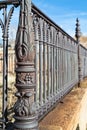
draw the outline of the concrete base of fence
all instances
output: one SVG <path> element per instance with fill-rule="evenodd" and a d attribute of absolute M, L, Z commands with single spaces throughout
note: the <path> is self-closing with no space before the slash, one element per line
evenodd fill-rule
<path fill-rule="evenodd" d="M 84 82 L 81 82 L 81 86 L 82 87 L 78 88 L 77 87 L 73 89 L 70 93 L 66 95 L 62 101 L 63 102 L 58 103 L 58 104 L 55 109 L 52 110 L 39 124 L 39 130 L 86 130 L 87 124 L 87 78 L 82 81 Z"/>

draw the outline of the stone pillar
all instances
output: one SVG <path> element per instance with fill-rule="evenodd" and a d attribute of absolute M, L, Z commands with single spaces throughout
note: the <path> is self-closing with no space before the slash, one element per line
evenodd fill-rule
<path fill-rule="evenodd" d="M 16 94 L 15 94 L 17 98 L 17 101 L 14 106 L 14 114 L 15 112 L 14 119 L 15 119 L 14 126 L 14 130 L 38 130 L 38 120 L 37 122 L 38 116 L 36 111 L 36 107 L 34 102 L 34 98 L 36 83 L 35 73 L 34 56 L 35 58 L 34 51 L 34 37 L 32 29 L 32 25 L 31 8 L 31 0 L 22 0 L 20 3 L 20 11 L 19 22 L 17 34 L 16 41 L 15 49 L 17 61 L 16 64 L 16 82 L 15 87 L 16 85 L 17 90 Z"/>

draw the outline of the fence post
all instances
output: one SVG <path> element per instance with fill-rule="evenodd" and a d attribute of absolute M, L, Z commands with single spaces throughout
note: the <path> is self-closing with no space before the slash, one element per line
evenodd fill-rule
<path fill-rule="evenodd" d="M 77 49 L 78 53 L 77 51 L 78 55 L 78 87 L 80 87 L 81 77 L 81 61 L 80 57 L 81 59 L 80 54 L 80 38 L 81 34 L 80 30 L 80 26 L 78 18 L 76 20 L 76 31 L 75 35 L 78 46 L 78 51 Z"/>
<path fill-rule="evenodd" d="M 38 130 L 38 123 L 37 118 L 38 118 L 36 110 L 36 107 L 34 102 L 34 98 L 35 90 L 34 92 L 36 85 L 35 74 L 34 53 L 34 39 L 32 23 L 31 10 L 31 0 L 24 0 L 20 1 L 20 9 L 19 24 L 17 33 L 15 49 L 17 61 L 16 66 L 16 82 L 15 87 L 16 85 L 17 90 L 16 94 L 15 94 L 17 98 L 17 101 L 14 106 L 14 114 L 15 112 L 14 119 L 15 119 L 14 126 L 14 130 Z"/>

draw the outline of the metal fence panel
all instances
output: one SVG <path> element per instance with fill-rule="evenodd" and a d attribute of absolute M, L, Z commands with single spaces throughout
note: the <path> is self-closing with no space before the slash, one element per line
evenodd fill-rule
<path fill-rule="evenodd" d="M 36 49 L 36 58 L 35 60 L 37 65 L 36 66 L 36 77 L 37 87 L 36 87 L 38 92 L 36 92 L 36 97 L 38 97 L 36 101 L 39 107 L 38 108 L 39 116 L 41 117 L 45 113 L 50 110 L 48 109 L 51 107 L 63 96 L 77 83 L 78 83 L 78 46 L 75 40 L 68 35 L 61 29 L 57 26 L 39 10 L 35 7 L 32 8 L 33 18 L 34 23 L 33 25 L 35 32 L 34 30 Z"/>

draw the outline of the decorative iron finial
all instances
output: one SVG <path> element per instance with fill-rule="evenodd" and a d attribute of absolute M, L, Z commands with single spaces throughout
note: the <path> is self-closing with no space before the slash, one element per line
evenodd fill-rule
<path fill-rule="evenodd" d="M 79 42 L 79 41 L 81 34 L 80 30 L 80 26 L 78 18 L 76 20 L 76 27 L 75 31 L 76 31 L 75 35 L 77 42 L 78 44 Z"/>

